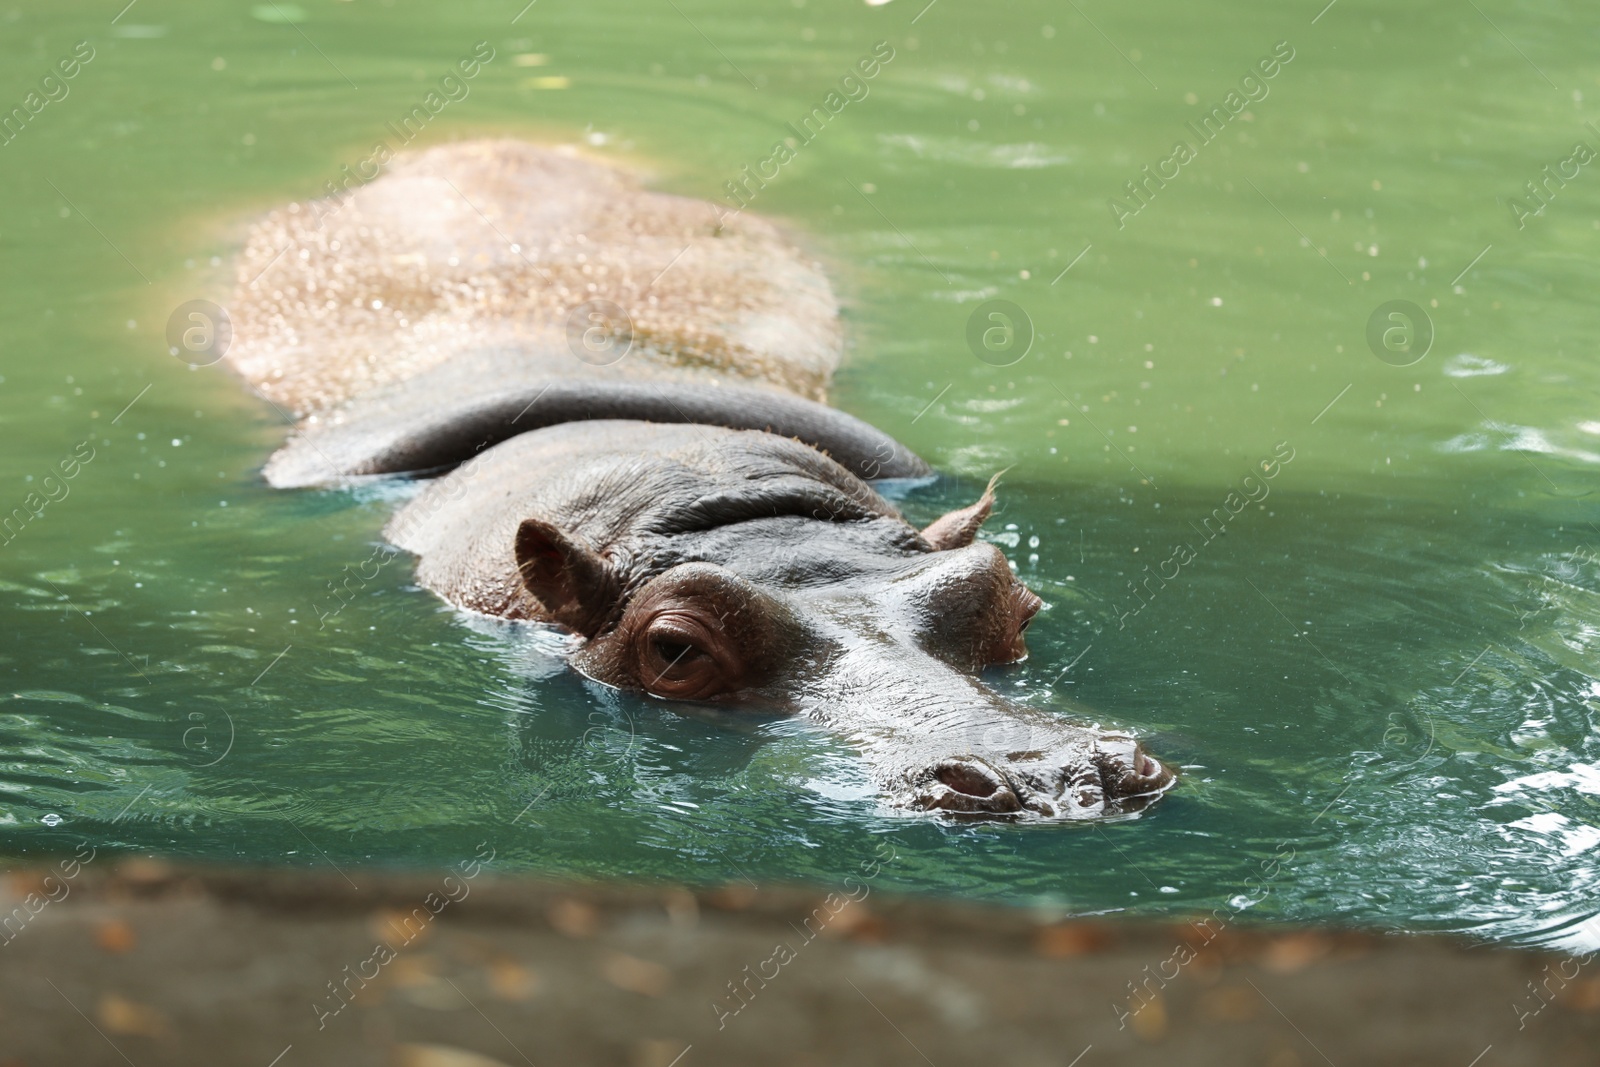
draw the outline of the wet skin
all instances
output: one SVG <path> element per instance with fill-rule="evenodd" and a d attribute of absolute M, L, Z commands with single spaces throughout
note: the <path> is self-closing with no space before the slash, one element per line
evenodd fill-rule
<path fill-rule="evenodd" d="M 567 424 L 512 438 L 432 485 L 393 519 L 389 538 L 420 555 L 419 579 L 450 602 L 499 617 L 555 622 L 586 638 L 571 657 L 574 667 L 604 684 L 655 696 L 806 716 L 845 735 L 862 751 L 889 802 L 901 807 L 1041 819 L 1081 819 L 1138 810 L 1172 784 L 1173 775 L 1128 736 L 1069 724 L 1053 713 L 1009 702 L 981 683 L 979 672 L 1026 657 L 1025 631 L 1042 602 L 1013 576 L 1000 549 L 975 539 L 992 497 L 917 531 L 869 486 L 812 448 L 770 433 L 617 421 Z"/>
<path fill-rule="evenodd" d="M 570 662 L 599 683 L 665 698 L 802 716 L 842 733 L 861 750 L 891 805 L 974 815 L 1066 821 L 1135 811 L 1161 795 L 1174 777 L 1128 736 L 1069 723 L 1050 711 L 1013 704 L 983 685 L 979 674 L 1026 656 L 1024 633 L 1041 602 L 1014 578 L 1000 550 L 976 539 L 992 494 L 917 531 L 862 479 L 924 476 L 928 465 L 885 433 L 822 403 L 841 349 L 836 300 L 819 267 L 753 214 L 725 218 L 705 203 L 649 192 L 618 169 L 516 141 L 456 142 L 397 159 L 383 176 L 341 198 L 291 206 L 257 221 L 238 264 L 233 365 L 264 396 L 303 419 L 263 473 L 276 487 L 334 486 L 372 475 L 441 475 L 389 522 L 388 539 L 418 555 L 419 582 L 456 606 L 494 617 L 560 626 L 580 636 Z M 591 351 L 573 340 L 597 298 L 625 306 L 629 347 Z"/>

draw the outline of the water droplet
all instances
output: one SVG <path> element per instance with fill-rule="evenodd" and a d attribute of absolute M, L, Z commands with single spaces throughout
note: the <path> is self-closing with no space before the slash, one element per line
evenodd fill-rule
<path fill-rule="evenodd" d="M 57 814 L 51 813 L 42 817 L 41 822 L 45 825 L 52 828 L 63 822 L 62 817 Z"/>

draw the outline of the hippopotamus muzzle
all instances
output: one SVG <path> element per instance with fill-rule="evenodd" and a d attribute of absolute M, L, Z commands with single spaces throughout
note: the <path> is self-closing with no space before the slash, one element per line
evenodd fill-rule
<path fill-rule="evenodd" d="M 992 484 L 979 501 L 918 530 L 855 475 L 802 443 L 764 432 L 590 420 L 513 437 L 436 483 L 396 516 L 390 535 L 422 556 L 419 578 L 469 607 L 497 616 L 553 622 L 583 637 L 570 658 L 574 668 L 604 685 L 666 699 L 796 716 L 841 733 L 861 752 L 889 807 L 1053 823 L 1132 814 L 1158 798 L 1176 778 L 1129 735 L 1070 720 L 1052 709 L 1009 701 L 983 682 L 985 673 L 1026 658 L 1025 632 L 1045 604 L 1014 575 L 1001 549 L 976 537 L 993 504 Z"/>
<path fill-rule="evenodd" d="M 573 632 L 571 665 L 601 684 L 651 697 L 796 716 L 842 735 L 861 753 L 887 805 L 904 810 L 1060 822 L 1132 814 L 1168 790 L 1175 776 L 1126 735 L 1071 720 L 1089 717 L 1008 701 L 982 680 L 1027 656 L 1024 633 L 1045 604 L 1016 577 L 1000 549 L 978 537 L 993 504 L 993 482 L 978 501 L 918 529 L 868 483 L 929 476 L 930 466 L 884 431 L 825 404 L 828 385 L 843 353 L 837 301 L 819 266 L 764 219 L 641 188 L 634 177 L 574 153 L 506 141 L 447 144 L 397 159 L 382 176 L 321 204 L 289 206 L 258 221 L 239 263 L 233 365 L 275 406 L 303 419 L 263 473 L 277 487 L 335 486 L 382 476 L 432 479 L 388 524 L 387 538 L 418 556 L 417 581 L 467 612 Z"/>
<path fill-rule="evenodd" d="M 910 777 L 913 807 L 976 816 L 1032 815 L 1042 819 L 1084 820 L 1137 812 L 1155 801 L 1176 782 L 1176 773 L 1145 753 L 1132 737 L 1109 733 L 1082 746 L 1068 746 L 1058 751 L 1020 751 L 989 758 L 970 754 L 945 758 Z"/>
<path fill-rule="evenodd" d="M 894 593 L 855 599 L 850 620 L 835 624 L 850 636 L 834 638 L 847 649 L 827 661 L 814 684 L 823 691 L 817 703 L 806 702 L 811 716 L 845 729 L 862 750 L 891 806 L 961 817 L 1061 822 L 1134 815 L 1161 797 L 1178 780 L 1174 770 L 1152 757 L 1131 734 L 1085 724 L 1082 708 L 1055 709 L 1010 701 L 983 683 L 988 670 L 972 670 L 971 666 L 1015 663 L 1027 654 L 1019 638 L 1001 654 L 992 651 L 980 659 L 964 659 L 954 638 L 968 627 L 982 627 L 983 603 L 1005 595 L 984 590 L 1010 586 L 1024 613 L 1032 612 L 1039 600 L 1013 579 L 998 548 L 982 543 L 943 551 L 904 577 Z M 967 618 L 953 617 L 946 605 L 953 599 L 974 609 Z M 910 606 L 920 600 L 937 609 L 919 618 Z M 908 636 L 902 626 L 909 617 L 913 626 Z"/>

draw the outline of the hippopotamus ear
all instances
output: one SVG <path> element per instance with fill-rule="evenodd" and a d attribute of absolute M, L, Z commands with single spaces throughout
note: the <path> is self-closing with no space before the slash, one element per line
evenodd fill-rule
<path fill-rule="evenodd" d="M 620 584 L 613 569 L 602 557 L 579 539 L 542 520 L 526 519 L 519 525 L 514 548 L 519 572 L 525 586 L 544 608 L 551 620 L 586 637 L 595 636 L 617 608 L 620 596 Z"/>
<path fill-rule="evenodd" d="M 948 512 L 922 530 L 921 535 L 934 551 L 940 551 L 965 547 L 973 542 L 979 530 L 991 513 L 995 501 L 994 490 L 1005 471 L 1001 470 L 992 477 L 980 499 L 968 507 Z"/>

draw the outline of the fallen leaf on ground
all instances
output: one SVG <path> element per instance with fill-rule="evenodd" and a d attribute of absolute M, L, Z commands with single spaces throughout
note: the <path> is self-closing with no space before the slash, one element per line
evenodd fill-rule
<path fill-rule="evenodd" d="M 882 941 L 886 932 L 886 924 L 861 903 L 852 902 L 840 910 L 822 929 L 823 934 L 829 936 L 845 936 L 857 941 L 873 942 Z"/>
<path fill-rule="evenodd" d="M 396 1046 L 394 1064 L 398 1067 L 509 1067 L 501 1061 L 470 1051 L 443 1045 L 401 1044 Z"/>
<path fill-rule="evenodd" d="M 1600 978 L 1592 978 L 1574 983 L 1566 1002 L 1569 1008 L 1585 1013 L 1600 1012 Z"/>
<path fill-rule="evenodd" d="M 1265 969 L 1280 974 L 1293 973 L 1303 969 L 1329 953 L 1333 946 L 1331 939 L 1316 933 L 1304 933 L 1275 938 L 1261 953 L 1260 962 Z"/>
<path fill-rule="evenodd" d="M 683 888 L 675 888 L 667 891 L 663 898 L 663 904 L 673 925 L 680 928 L 691 929 L 696 926 L 699 916 L 698 902 L 693 894 Z"/>
<path fill-rule="evenodd" d="M 1141 1010 L 1131 1016 L 1130 1024 L 1136 1035 L 1146 1041 L 1154 1042 L 1159 1041 L 1165 1036 L 1168 1028 L 1168 1017 L 1162 998 L 1158 994 L 1144 1004 Z"/>
<path fill-rule="evenodd" d="M 410 912 L 386 910 L 375 913 L 369 924 L 369 931 L 396 951 L 425 938 L 432 930 L 432 915 L 426 907 L 420 907 Z"/>
<path fill-rule="evenodd" d="M 138 1003 L 114 994 L 106 994 L 99 1000 L 96 1013 L 101 1026 L 112 1033 L 157 1038 L 164 1036 L 169 1028 L 166 1018 L 160 1011 L 150 1006 Z"/>
<path fill-rule="evenodd" d="M 1260 1012 L 1262 1005 L 1260 995 L 1247 987 L 1237 986 L 1228 986 L 1207 991 L 1201 998 L 1201 1010 L 1211 1018 L 1231 1022 L 1245 1022 L 1255 1018 Z"/>
<path fill-rule="evenodd" d="M 145 857 L 130 857 L 120 861 L 116 868 L 116 875 L 120 881 L 136 884 L 155 884 L 168 880 L 172 875 L 173 869 L 169 863 Z"/>
<path fill-rule="evenodd" d="M 716 907 L 728 910 L 742 910 L 749 907 L 757 899 L 758 890 L 748 885 L 735 883 L 726 885 L 707 894 L 706 900 Z"/>
<path fill-rule="evenodd" d="M 574 899 L 562 899 L 554 903 L 550 908 L 547 916 L 552 926 L 559 932 L 567 936 L 581 939 L 593 936 L 599 926 L 599 914 L 593 906 Z"/>
<path fill-rule="evenodd" d="M 488 984 L 492 993 L 501 999 L 519 1001 L 531 999 L 537 992 L 541 983 L 536 973 L 510 960 L 498 960 L 488 966 Z"/>
<path fill-rule="evenodd" d="M 658 964 L 620 953 L 610 953 L 602 963 L 602 974 L 614 985 L 623 990 L 653 997 L 660 997 L 669 985 L 671 976 L 669 971 Z"/>
<path fill-rule="evenodd" d="M 103 921 L 96 927 L 95 934 L 96 943 L 103 951 L 115 953 L 126 953 L 134 947 L 137 939 L 133 930 L 126 922 L 119 919 Z"/>
<path fill-rule="evenodd" d="M 1047 958 L 1065 958 L 1102 951 L 1110 942 L 1109 936 L 1103 931 L 1093 927 L 1080 924 L 1059 924 L 1040 928 L 1035 935 L 1034 948 L 1038 954 Z"/>

